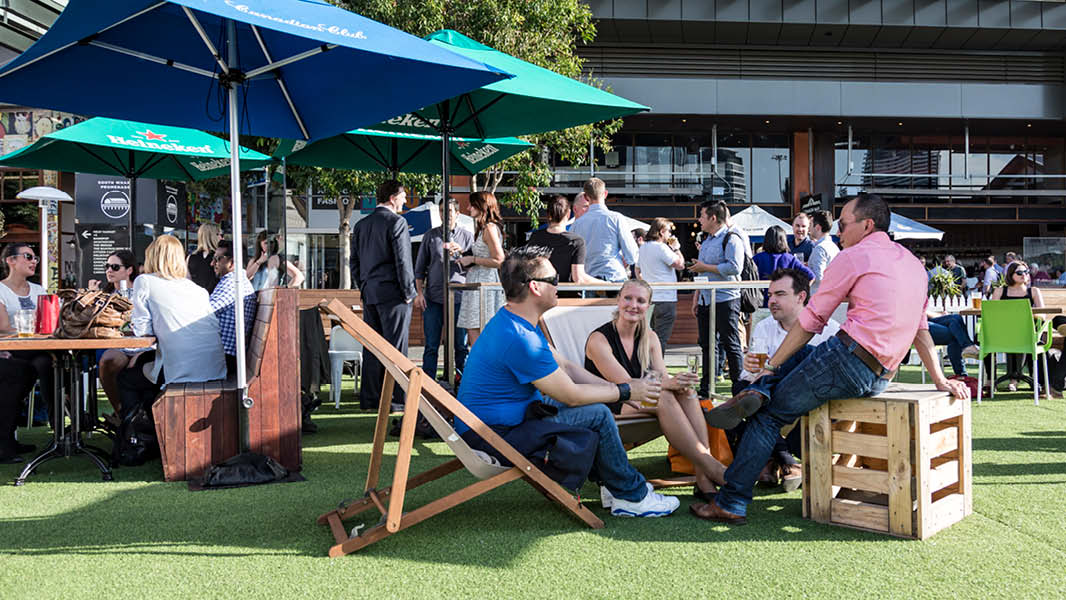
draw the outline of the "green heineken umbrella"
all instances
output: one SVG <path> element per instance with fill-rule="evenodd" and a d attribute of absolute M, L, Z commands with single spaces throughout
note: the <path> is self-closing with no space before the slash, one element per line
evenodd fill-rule
<path fill-rule="evenodd" d="M 573 79 L 532 64 L 477 42 L 455 31 L 442 29 L 426 37 L 431 43 L 495 68 L 511 73 L 513 78 L 496 82 L 459 96 L 389 120 L 372 129 L 424 133 L 447 131 L 450 135 L 477 138 L 523 135 L 555 130 L 636 114 L 650 108 Z"/>
<path fill-rule="evenodd" d="M 379 171 L 438 174 L 441 170 L 440 136 L 397 132 L 393 133 L 366 129 L 357 129 L 346 133 L 309 144 L 298 141 L 282 141 L 273 157 L 284 158 L 288 164 L 368 171 Z M 450 172 L 457 175 L 472 175 L 533 146 L 527 142 L 514 138 L 476 140 L 464 138 L 451 138 L 449 144 Z"/>
<path fill-rule="evenodd" d="M 0 167 L 59 170 L 106 175 L 118 175 L 131 179 L 142 178 L 194 181 L 229 175 L 230 149 L 227 141 L 197 130 L 96 117 L 43 136 L 32 144 L 0 158 Z M 252 169 L 273 162 L 267 155 L 241 147 L 241 170 Z"/>

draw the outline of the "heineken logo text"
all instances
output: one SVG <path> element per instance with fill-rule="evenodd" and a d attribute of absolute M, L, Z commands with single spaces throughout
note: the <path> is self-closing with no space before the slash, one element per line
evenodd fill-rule
<path fill-rule="evenodd" d="M 387 124 L 396 126 L 405 127 L 434 130 L 440 123 L 439 119 L 425 119 L 425 120 L 413 114 L 407 114 L 392 118 L 386 121 Z M 432 127 L 426 124 L 427 120 L 432 124 Z"/>
<path fill-rule="evenodd" d="M 160 150 L 172 152 L 194 154 L 211 154 L 212 150 L 209 145 L 199 146 L 188 146 L 178 143 L 160 143 L 136 139 L 130 139 L 120 136 L 108 134 L 107 137 L 112 144 L 136 148 L 152 150 Z"/>
<path fill-rule="evenodd" d="M 230 166 L 230 159 L 226 158 L 215 158 L 217 159 L 194 160 L 189 162 L 190 165 L 199 171 L 204 172 L 227 168 Z"/>
<path fill-rule="evenodd" d="M 462 154 L 461 157 L 469 163 L 474 164 L 481 162 L 498 153 L 499 149 L 489 143 L 471 152 Z"/>

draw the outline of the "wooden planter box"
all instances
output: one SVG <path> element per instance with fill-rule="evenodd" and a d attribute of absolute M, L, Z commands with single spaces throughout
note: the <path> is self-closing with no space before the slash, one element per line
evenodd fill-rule
<path fill-rule="evenodd" d="M 957 400 L 928 386 L 894 384 L 879 397 L 830 401 L 802 418 L 803 468 L 803 516 L 818 522 L 845 526 L 923 540 L 972 513 L 972 471 L 970 402 Z"/>

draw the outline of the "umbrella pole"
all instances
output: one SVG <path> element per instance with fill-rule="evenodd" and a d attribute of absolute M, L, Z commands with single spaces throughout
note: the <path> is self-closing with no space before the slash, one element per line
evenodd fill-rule
<path fill-rule="evenodd" d="M 450 192 L 450 147 L 451 125 L 448 119 L 448 102 L 445 102 L 442 114 L 441 133 L 442 155 L 442 199 L 439 207 L 442 218 L 442 227 L 443 259 L 442 263 L 443 269 L 443 300 L 442 312 L 443 316 L 442 339 L 444 346 L 444 370 L 445 376 L 450 385 L 455 386 L 455 356 L 453 340 L 456 334 L 454 327 L 454 303 L 451 299 L 450 279 L 451 257 L 445 246 L 451 241 L 451 226 L 448 207 Z"/>
<path fill-rule="evenodd" d="M 240 184 L 239 147 L 239 124 L 237 83 L 232 81 L 228 85 L 228 116 L 231 159 L 230 172 L 232 224 L 234 249 L 233 256 L 236 279 L 236 292 L 235 310 L 236 332 L 237 389 L 239 401 L 240 443 L 239 449 L 242 454 L 250 451 L 249 435 L 248 412 L 255 402 L 246 395 L 246 359 L 244 301 L 246 277 L 241 276 L 244 272 L 244 252 L 242 228 L 242 206 Z M 236 65 L 236 36 L 235 25 L 232 20 L 227 20 L 228 58 L 231 69 Z"/>

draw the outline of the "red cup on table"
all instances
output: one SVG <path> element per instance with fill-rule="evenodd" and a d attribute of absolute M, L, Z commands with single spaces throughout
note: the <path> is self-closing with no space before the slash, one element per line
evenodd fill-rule
<path fill-rule="evenodd" d="M 52 335 L 58 325 L 60 306 L 60 300 L 58 295 L 53 294 L 39 295 L 37 299 L 36 320 L 35 330 L 37 334 L 48 335 Z"/>

